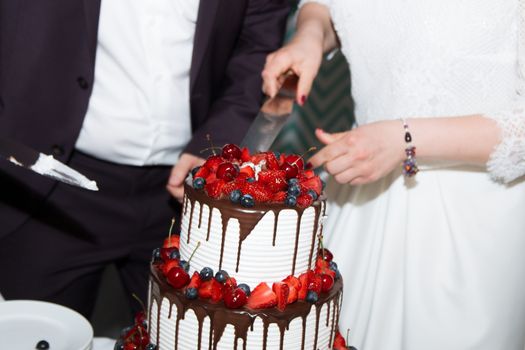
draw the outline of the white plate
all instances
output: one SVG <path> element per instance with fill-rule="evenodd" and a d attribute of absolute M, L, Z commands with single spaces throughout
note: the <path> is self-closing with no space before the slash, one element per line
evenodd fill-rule
<path fill-rule="evenodd" d="M 92 326 L 82 315 L 71 309 L 55 304 L 46 302 L 26 300 L 13 300 L 0 303 L 0 336 L 2 349 L 19 350 L 28 350 L 35 349 L 37 343 L 41 340 L 46 340 L 50 345 L 50 350 L 87 350 L 91 349 L 93 334 Z"/>

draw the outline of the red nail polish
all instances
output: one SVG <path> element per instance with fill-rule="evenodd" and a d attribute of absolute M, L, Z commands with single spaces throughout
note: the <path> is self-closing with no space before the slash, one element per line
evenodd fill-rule
<path fill-rule="evenodd" d="M 306 95 L 302 95 L 301 98 L 301 105 L 304 105 L 305 104 L 307 99 Z"/>

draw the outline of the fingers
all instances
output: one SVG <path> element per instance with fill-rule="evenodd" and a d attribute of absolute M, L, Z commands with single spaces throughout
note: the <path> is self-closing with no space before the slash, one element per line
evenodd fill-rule
<path fill-rule="evenodd" d="M 307 97 L 309 96 L 317 71 L 316 69 L 304 69 L 303 71 L 298 73 L 299 77 L 297 88 L 297 93 L 296 100 L 299 105 L 302 106 L 306 103 Z"/>
<path fill-rule="evenodd" d="M 316 138 L 317 137 L 323 144 L 327 145 L 332 143 L 338 140 L 344 136 L 346 132 L 332 133 L 328 133 L 323 130 L 319 128 L 318 127 L 315 131 Z"/>
<path fill-rule="evenodd" d="M 172 169 L 167 185 L 167 189 L 177 200 L 181 201 L 184 193 L 184 182 L 189 172 L 196 166 L 202 164 L 205 160 L 199 157 L 194 156 L 190 154 L 183 154 L 177 163 Z"/>
<path fill-rule="evenodd" d="M 267 57 L 266 63 L 264 69 L 262 73 L 263 83 L 263 92 L 270 97 L 274 97 L 278 92 L 281 86 L 283 81 L 282 77 L 287 71 L 291 69 L 292 65 L 292 58 L 290 54 L 288 54 L 286 48 L 283 48 L 271 54 Z"/>
<path fill-rule="evenodd" d="M 318 167 L 346 153 L 347 151 L 341 143 L 336 142 L 326 146 L 309 159 L 309 161 L 314 167 Z"/>

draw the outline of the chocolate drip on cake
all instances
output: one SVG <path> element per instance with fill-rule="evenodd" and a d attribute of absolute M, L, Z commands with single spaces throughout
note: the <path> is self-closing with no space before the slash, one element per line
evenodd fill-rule
<path fill-rule="evenodd" d="M 158 345 L 160 329 L 161 306 L 164 299 L 168 300 L 170 304 L 169 318 L 175 317 L 175 350 L 178 348 L 178 337 L 183 336 L 179 332 L 180 321 L 184 319 L 187 311 L 191 309 L 195 314 L 198 322 L 199 348 L 202 337 L 203 324 L 206 317 L 210 319 L 210 331 L 208 343 L 208 350 L 215 350 L 228 324 L 232 325 L 235 331 L 234 344 L 236 350 L 239 339 L 243 339 L 243 349 L 246 349 L 248 333 L 253 331 L 255 319 L 260 318 L 263 324 L 263 349 L 267 348 L 268 329 L 271 324 L 276 324 L 280 332 L 280 350 L 284 345 L 284 335 L 291 322 L 298 317 L 302 318 L 302 348 L 305 344 L 306 321 L 311 309 L 315 304 L 316 314 L 315 344 L 317 344 L 321 310 L 325 304 L 330 315 L 330 305 L 335 306 L 332 315 L 332 326 L 330 343 L 331 345 L 336 320 L 339 315 L 340 296 L 342 289 L 342 280 L 337 280 L 331 291 L 321 294 L 317 303 L 311 304 L 304 301 L 298 301 L 287 306 L 285 310 L 281 312 L 275 308 L 256 310 L 251 310 L 245 307 L 238 309 L 227 309 L 222 302 L 218 303 L 200 299 L 192 300 L 185 298 L 183 290 L 174 290 L 167 282 L 156 266 L 151 267 L 151 279 L 152 285 L 149 315 L 151 323 L 151 312 L 154 300 L 157 305 L 157 322 L 156 337 Z M 174 304 L 177 312 L 175 316 L 171 310 Z M 337 304 L 337 312 L 334 311 Z"/>
<path fill-rule="evenodd" d="M 273 237 L 272 245 L 275 246 L 279 215 L 282 210 L 295 210 L 297 214 L 296 233 L 291 274 L 295 274 L 301 224 L 304 211 L 309 208 L 289 207 L 283 204 L 273 203 L 269 204 L 263 203 L 259 203 L 252 208 L 245 208 L 233 203 L 226 199 L 219 200 L 208 197 L 205 192 L 196 190 L 187 184 L 185 184 L 186 201 L 190 207 L 190 216 L 187 231 L 187 244 L 190 243 L 191 228 L 193 219 L 194 208 L 197 201 L 201 207 L 199 211 L 199 228 L 204 204 L 209 207 L 208 223 L 206 241 L 210 240 L 212 213 L 214 208 L 220 211 L 222 224 L 222 232 L 219 262 L 219 268 L 221 270 L 224 256 L 224 247 L 228 223 L 233 219 L 239 220 L 239 237 L 236 261 L 236 272 L 239 271 L 243 243 L 264 216 L 271 210 L 274 214 Z M 325 206 L 324 201 L 317 201 L 311 206 L 315 213 L 309 259 L 309 268 L 311 268 L 313 260 L 315 243 L 317 235 L 319 219 L 322 207 L 324 214 Z"/>

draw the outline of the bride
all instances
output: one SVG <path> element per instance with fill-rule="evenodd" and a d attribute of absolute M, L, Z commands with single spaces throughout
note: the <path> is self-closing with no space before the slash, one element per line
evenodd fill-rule
<path fill-rule="evenodd" d="M 350 64 L 357 128 L 335 135 L 318 129 L 316 135 L 325 147 L 309 160 L 316 166 L 322 165 L 332 176 L 327 188 L 330 205 L 325 237 L 338 262 L 345 281 L 344 304 L 339 325 L 342 333 L 350 329 L 350 343 L 360 350 L 524 350 L 525 339 L 525 120 L 525 0 L 306 0 L 301 5 L 296 34 L 288 45 L 268 56 L 263 76 L 265 92 L 273 97 L 279 87 L 281 75 L 290 69 L 299 75 L 298 102 L 304 105 L 324 53 L 339 45 Z"/>

